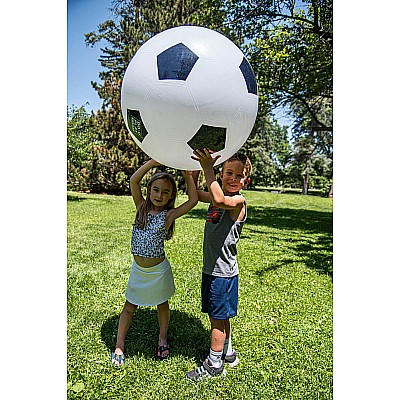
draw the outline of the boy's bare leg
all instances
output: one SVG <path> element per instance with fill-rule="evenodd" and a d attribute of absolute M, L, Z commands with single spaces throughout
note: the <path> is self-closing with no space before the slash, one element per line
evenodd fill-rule
<path fill-rule="evenodd" d="M 231 328 L 230 324 L 230 320 L 228 319 L 224 321 L 224 325 L 226 337 L 226 339 L 229 339 L 230 335 Z"/>
<path fill-rule="evenodd" d="M 217 320 L 210 317 L 211 327 L 211 349 L 216 352 L 221 352 L 223 349 L 226 336 L 225 325 L 226 320 Z"/>

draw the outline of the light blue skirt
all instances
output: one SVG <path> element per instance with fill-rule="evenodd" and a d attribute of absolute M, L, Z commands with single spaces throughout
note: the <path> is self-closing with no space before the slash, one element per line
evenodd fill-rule
<path fill-rule="evenodd" d="M 161 304 L 168 300 L 175 292 L 175 285 L 171 267 L 169 262 L 166 257 L 161 263 L 151 267 L 140 267 L 133 259 L 130 275 L 125 294 L 126 299 L 129 303 L 140 306 L 152 306 Z"/>

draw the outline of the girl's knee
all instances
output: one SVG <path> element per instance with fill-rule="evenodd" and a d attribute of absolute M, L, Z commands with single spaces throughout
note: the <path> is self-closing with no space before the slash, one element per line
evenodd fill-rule
<path fill-rule="evenodd" d="M 168 300 L 166 301 L 165 302 L 158 305 L 157 306 L 158 309 L 168 309 L 169 307 L 169 305 Z"/>
<path fill-rule="evenodd" d="M 126 300 L 124 307 L 124 311 L 130 314 L 134 314 L 138 307 L 137 305 L 132 304 L 127 301 Z"/>

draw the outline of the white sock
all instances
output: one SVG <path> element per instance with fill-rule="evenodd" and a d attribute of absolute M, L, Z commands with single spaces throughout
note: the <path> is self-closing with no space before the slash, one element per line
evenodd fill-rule
<path fill-rule="evenodd" d="M 222 350 L 221 352 L 217 352 L 213 351 L 210 347 L 210 353 L 208 357 L 209 361 L 209 364 L 213 367 L 218 368 L 221 366 L 222 362 L 221 360 L 222 356 Z"/>
<path fill-rule="evenodd" d="M 226 339 L 225 340 L 223 350 L 223 354 L 226 355 L 231 355 L 233 352 L 231 340 L 231 337 L 230 337 Z"/>

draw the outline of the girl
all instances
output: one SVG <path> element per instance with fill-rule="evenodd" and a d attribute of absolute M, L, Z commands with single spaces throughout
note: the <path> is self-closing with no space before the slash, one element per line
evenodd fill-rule
<path fill-rule="evenodd" d="M 167 334 L 170 316 L 168 300 L 175 292 L 174 281 L 170 264 L 164 253 L 164 241 L 170 239 L 173 235 L 175 219 L 190 211 L 197 203 L 198 199 L 196 187 L 191 172 L 187 171 L 183 174 L 186 180 L 188 200 L 175 209 L 174 207 L 177 191 L 176 184 L 172 175 L 165 173 L 158 173 L 152 176 L 147 185 L 146 200 L 142 194 L 140 183 L 146 173 L 152 168 L 161 164 L 151 158 L 130 177 L 130 185 L 133 198 L 137 210 L 132 232 L 132 244 L 133 262 L 125 295 L 126 301 L 119 320 L 117 340 L 115 350 L 111 355 L 111 363 L 120 366 L 125 365 L 124 348 L 125 338 L 135 312 L 139 306 L 148 306 L 157 305 L 159 326 L 159 335 L 156 358 L 161 359 L 167 358 L 170 353 L 170 346 L 167 340 Z"/>

